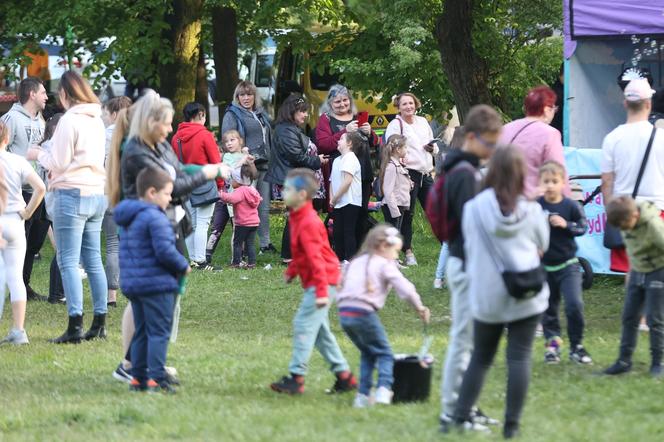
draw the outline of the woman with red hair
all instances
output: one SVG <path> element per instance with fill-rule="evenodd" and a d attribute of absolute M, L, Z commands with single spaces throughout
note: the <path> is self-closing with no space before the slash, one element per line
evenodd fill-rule
<path fill-rule="evenodd" d="M 530 200 L 537 197 L 543 192 L 538 188 L 539 180 L 539 169 L 544 162 L 552 160 L 565 165 L 561 136 L 560 132 L 550 125 L 558 109 L 556 105 L 556 93 L 547 86 L 538 86 L 528 92 L 524 100 L 525 118 L 516 120 L 504 126 L 499 142 L 502 145 L 513 145 L 519 148 L 525 157 L 527 169 L 525 185 L 525 194 Z"/>

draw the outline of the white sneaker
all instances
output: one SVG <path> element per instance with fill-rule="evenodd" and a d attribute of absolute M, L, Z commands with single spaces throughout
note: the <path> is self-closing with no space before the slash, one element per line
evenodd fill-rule
<path fill-rule="evenodd" d="M 82 280 L 88 279 L 87 278 L 87 274 L 84 268 L 80 267 L 79 268 L 79 273 Z"/>
<path fill-rule="evenodd" d="M 418 264 L 414 254 L 411 252 L 406 254 L 406 258 L 405 262 L 406 266 L 417 266 Z"/>
<path fill-rule="evenodd" d="M 0 345 L 1 344 L 24 345 L 29 344 L 27 333 L 23 330 L 11 329 L 8 335 L 0 341 Z"/>
<path fill-rule="evenodd" d="M 392 401 L 393 393 L 392 391 L 385 387 L 379 387 L 375 393 L 375 404 L 390 405 Z"/>
<path fill-rule="evenodd" d="M 357 393 L 354 399 L 353 404 L 353 408 L 366 408 L 370 406 L 371 404 L 371 400 L 369 396 L 359 393 Z"/>
<path fill-rule="evenodd" d="M 642 332 L 648 332 L 650 331 L 649 326 L 645 323 L 640 323 L 638 329 Z"/>
<path fill-rule="evenodd" d="M 478 423 L 471 421 L 465 421 L 462 423 L 455 423 L 454 425 L 458 431 L 463 433 L 465 432 L 488 433 L 492 433 L 488 426 Z"/>
<path fill-rule="evenodd" d="M 444 280 L 440 278 L 435 278 L 434 281 L 433 285 L 434 289 L 443 289 L 444 285 Z"/>

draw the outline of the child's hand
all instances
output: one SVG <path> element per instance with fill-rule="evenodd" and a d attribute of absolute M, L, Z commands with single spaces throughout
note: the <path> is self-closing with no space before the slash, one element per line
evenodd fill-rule
<path fill-rule="evenodd" d="M 428 324 L 430 320 L 430 310 L 428 307 L 424 306 L 422 308 L 418 310 L 418 314 L 421 320 L 426 324 Z"/>
<path fill-rule="evenodd" d="M 551 225 L 551 226 L 556 227 L 563 228 L 563 229 L 567 227 L 567 221 L 559 215 L 550 215 L 549 217 L 549 221 Z"/>
<path fill-rule="evenodd" d="M 247 147 L 243 147 L 241 150 L 242 153 L 246 155 L 250 154 L 249 153 L 249 148 Z"/>
<path fill-rule="evenodd" d="M 327 306 L 329 302 L 329 298 L 325 297 L 326 298 L 316 298 L 315 302 L 316 308 L 321 309 L 319 308 L 323 308 Z"/>

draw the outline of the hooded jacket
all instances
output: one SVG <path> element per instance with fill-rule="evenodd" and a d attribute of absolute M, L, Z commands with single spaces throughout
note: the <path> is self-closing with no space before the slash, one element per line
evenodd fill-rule
<path fill-rule="evenodd" d="M 443 170 L 445 174 L 445 196 L 447 203 L 447 222 L 457 227 L 450 232 L 448 243 L 451 256 L 464 260 L 464 238 L 461 229 L 464 205 L 476 195 L 479 189 L 479 183 L 481 179 L 479 169 L 480 160 L 477 156 L 459 149 L 454 149 L 449 152 L 444 161 Z M 467 166 L 473 166 L 463 168 L 458 166 L 465 162 Z M 451 172 L 453 168 L 455 171 Z"/>
<path fill-rule="evenodd" d="M 53 135 L 51 149 L 41 151 L 38 158 L 39 162 L 49 173 L 49 190 L 66 189 L 79 189 L 82 195 L 104 195 L 106 175 L 104 166 L 105 156 L 105 127 L 101 117 L 101 105 L 96 103 L 86 103 L 72 106 L 61 118 Z"/>
<path fill-rule="evenodd" d="M 640 215 L 635 227 L 630 231 L 623 231 L 622 233 L 632 269 L 638 272 L 647 273 L 664 268 L 664 220 L 661 219 L 660 211 L 653 203 L 644 201 L 637 201 L 637 205 Z"/>
<path fill-rule="evenodd" d="M 462 226 L 464 238 L 466 272 L 469 276 L 469 293 L 472 313 L 474 318 L 482 322 L 495 324 L 512 322 L 542 313 L 548 307 L 549 287 L 545 284 L 540 293 L 530 299 L 518 300 L 508 293 L 502 278 L 502 270 L 521 271 L 531 270 L 540 264 L 540 251 L 546 251 L 549 243 L 549 227 L 548 220 L 539 204 L 522 199 L 518 201 L 516 209 L 510 215 L 503 215 L 501 211 L 493 189 L 486 189 L 465 205 Z"/>
<path fill-rule="evenodd" d="M 121 288 L 124 294 L 129 297 L 176 293 L 178 289 L 178 277 L 185 272 L 188 266 L 187 259 L 177 251 L 175 244 L 175 235 L 171 224 L 166 215 L 158 206 L 139 200 L 124 200 L 113 209 L 113 216 L 116 223 L 124 229 L 120 239 L 119 259 L 121 278 Z"/>
<path fill-rule="evenodd" d="M 224 114 L 221 127 L 223 133 L 230 130 L 237 130 L 240 132 L 240 124 L 244 131 L 244 138 L 245 146 L 248 147 L 250 154 L 260 153 L 267 155 L 268 160 L 270 158 L 272 149 L 272 128 L 270 119 L 266 112 L 260 108 L 252 112 L 235 104 L 231 104 L 235 112 L 240 115 L 241 122 L 233 112 L 228 111 Z M 261 164 L 256 167 L 263 167 Z M 264 146 L 264 150 L 260 149 Z"/>
<path fill-rule="evenodd" d="M 233 193 L 221 192 L 219 194 L 221 201 L 233 205 L 234 223 L 239 226 L 254 227 L 259 226 L 260 222 L 257 208 L 262 200 L 262 198 L 257 190 L 251 186 L 247 185 L 243 185 L 233 190 Z"/>
<path fill-rule="evenodd" d="M 25 157 L 30 146 L 35 144 L 39 144 L 42 141 L 45 128 L 45 122 L 40 112 L 33 118 L 25 108 L 19 103 L 15 103 L 11 108 L 1 119 L 8 127 L 10 131 L 9 143 L 7 147 L 8 151 L 19 155 Z"/>
<path fill-rule="evenodd" d="M 198 165 L 217 164 L 221 162 L 221 157 L 219 148 L 212 134 L 204 125 L 190 122 L 184 122 L 179 124 L 178 129 L 171 141 L 172 147 L 177 157 L 182 164 L 191 164 Z M 217 184 L 218 189 L 221 189 L 224 180 L 218 179 Z M 182 150 L 181 154 L 179 150 L 178 140 L 181 140 Z"/>

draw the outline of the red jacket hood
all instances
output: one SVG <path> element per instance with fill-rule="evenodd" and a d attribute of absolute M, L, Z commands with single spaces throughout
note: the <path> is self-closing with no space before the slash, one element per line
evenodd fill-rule
<path fill-rule="evenodd" d="M 178 129 L 176 133 L 174 138 L 180 138 L 184 144 L 189 141 L 201 132 L 208 130 L 204 125 L 188 122 L 184 122 L 179 124 Z"/>
<path fill-rule="evenodd" d="M 252 186 L 244 185 L 234 190 L 234 192 L 241 192 L 244 198 L 248 205 L 252 208 L 256 208 L 260 203 L 262 199 L 258 191 Z"/>

